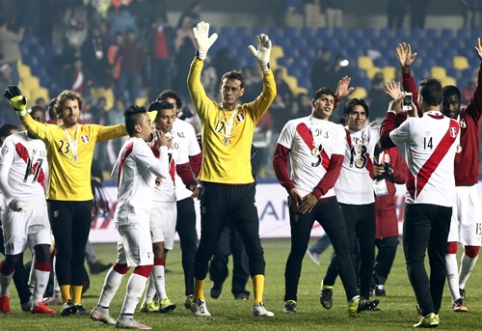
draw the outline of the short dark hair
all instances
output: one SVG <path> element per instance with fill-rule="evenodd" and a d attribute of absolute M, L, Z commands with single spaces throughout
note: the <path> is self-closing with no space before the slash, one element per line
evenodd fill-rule
<path fill-rule="evenodd" d="M 420 93 L 422 97 L 424 102 L 432 106 L 438 106 L 442 103 L 443 99 L 442 87 L 440 81 L 436 79 L 430 78 L 431 79 L 426 79 L 420 82 Z"/>
<path fill-rule="evenodd" d="M 461 95 L 460 91 L 456 86 L 452 85 L 448 85 L 442 88 L 444 89 L 442 90 L 444 99 L 446 97 L 448 97 L 454 95 L 456 95 L 460 101 L 461 99 Z"/>
<path fill-rule="evenodd" d="M 170 98 L 174 99 L 176 103 L 177 108 L 180 109 L 182 108 L 182 100 L 178 94 L 174 91 L 170 89 L 162 91 L 159 95 L 158 94 L 157 100 L 162 101 L 164 101 Z"/>
<path fill-rule="evenodd" d="M 124 111 L 125 121 L 125 125 L 127 133 L 132 137 L 134 135 L 135 131 L 135 125 L 140 124 L 140 118 L 141 118 L 140 114 L 147 114 L 145 107 L 133 105 Z"/>
<path fill-rule="evenodd" d="M 232 70 L 232 71 L 227 72 L 222 76 L 221 81 L 225 79 L 235 79 L 241 81 L 240 88 L 244 88 L 244 78 L 241 72 L 236 70 Z"/>
<path fill-rule="evenodd" d="M 63 103 L 67 100 L 77 100 L 78 102 L 79 110 L 82 110 L 83 101 L 82 97 L 78 92 L 70 90 L 65 90 L 59 94 L 55 99 L 56 100 L 54 108 L 57 115 L 61 113 Z"/>
<path fill-rule="evenodd" d="M 345 103 L 344 110 L 343 114 L 349 115 L 352 111 L 355 106 L 359 105 L 363 107 L 366 113 L 367 117 L 369 116 L 369 108 L 364 99 L 353 98 Z"/>
<path fill-rule="evenodd" d="M 6 137 L 10 135 L 12 130 L 19 130 L 17 126 L 13 124 L 9 123 L 4 123 L 4 124 L 0 126 L 0 137 Z"/>
<path fill-rule="evenodd" d="M 41 106 L 35 105 L 30 108 L 30 113 L 32 114 L 39 111 L 43 112 L 45 116 L 45 109 Z"/>
<path fill-rule="evenodd" d="M 323 94 L 328 95 L 335 97 L 335 93 L 331 89 L 326 87 L 322 87 L 313 93 L 312 98 L 313 101 L 319 99 Z"/>

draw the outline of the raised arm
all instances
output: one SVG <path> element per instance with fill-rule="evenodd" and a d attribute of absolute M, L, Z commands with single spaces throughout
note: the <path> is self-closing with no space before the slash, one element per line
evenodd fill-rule
<path fill-rule="evenodd" d="M 410 67 L 416 59 L 417 53 L 412 53 L 411 45 L 404 42 L 398 45 L 396 50 L 396 54 L 400 64 L 402 71 L 402 81 L 403 89 L 407 92 L 412 92 L 414 102 L 418 110 L 420 117 L 421 115 L 421 111 L 419 106 L 417 102 L 418 98 L 418 91 L 417 86 L 411 74 Z"/>
<path fill-rule="evenodd" d="M 482 45 L 481 38 L 478 38 L 477 46 L 476 44 L 475 49 L 478 56 L 481 61 L 478 72 L 476 87 L 473 94 L 471 99 L 467 105 L 465 109 L 467 114 L 473 117 L 477 120 L 482 116 Z"/>

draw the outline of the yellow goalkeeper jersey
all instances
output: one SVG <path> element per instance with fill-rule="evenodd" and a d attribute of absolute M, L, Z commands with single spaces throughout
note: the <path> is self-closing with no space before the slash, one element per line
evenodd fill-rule
<path fill-rule="evenodd" d="M 202 167 L 199 176 L 199 181 L 227 184 L 248 184 L 254 182 L 251 167 L 251 147 L 256 124 L 269 108 L 276 96 L 276 86 L 273 74 L 271 70 L 262 73 L 263 83 L 263 91 L 254 101 L 243 104 L 238 104 L 235 110 L 223 110 L 222 105 L 208 98 L 200 81 L 203 61 L 195 58 L 191 65 L 188 77 L 188 86 L 192 101 L 200 119 L 201 125 L 203 156 Z M 228 139 L 226 139 L 226 123 L 234 123 Z M 230 121 L 234 113 L 233 122 Z"/>
<path fill-rule="evenodd" d="M 29 132 L 33 133 L 46 144 L 49 167 L 49 177 L 47 191 L 47 199 L 61 201 L 85 201 L 92 200 L 93 196 L 91 186 L 91 169 L 96 142 L 105 141 L 126 135 L 127 133 L 123 124 L 113 126 L 85 125 L 78 124 L 77 135 L 76 134 L 76 129 L 64 129 L 62 125 L 48 125 L 37 122 L 28 114 L 22 122 Z M 77 138 L 76 148 L 75 145 L 75 138 Z"/>

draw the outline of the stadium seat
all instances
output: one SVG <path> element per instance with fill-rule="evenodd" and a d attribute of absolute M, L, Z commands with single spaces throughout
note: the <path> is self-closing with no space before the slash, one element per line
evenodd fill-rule
<path fill-rule="evenodd" d="M 31 76 L 31 71 L 30 67 L 24 64 L 23 63 L 20 59 L 17 63 L 17 67 L 18 69 L 19 75 L 21 79 L 25 77 Z"/>
<path fill-rule="evenodd" d="M 450 28 L 443 28 L 441 31 L 441 37 L 444 39 L 453 39 L 454 37 L 454 31 Z"/>
<path fill-rule="evenodd" d="M 359 56 L 357 60 L 357 64 L 358 68 L 366 70 L 373 67 L 374 66 L 373 62 L 371 58 L 367 56 Z"/>
<path fill-rule="evenodd" d="M 433 66 L 430 72 L 431 77 L 437 79 L 441 80 L 446 77 L 446 72 L 445 68 L 437 66 Z"/>
<path fill-rule="evenodd" d="M 363 38 L 364 33 L 363 33 L 362 29 L 354 27 L 348 29 L 348 39 L 353 40 L 359 39 Z"/>
<path fill-rule="evenodd" d="M 394 38 L 395 35 L 393 30 L 390 28 L 381 28 L 379 32 L 379 37 L 380 39 L 384 39 L 388 40 L 389 39 Z"/>
<path fill-rule="evenodd" d="M 384 81 L 387 82 L 395 79 L 396 75 L 396 68 L 392 66 L 386 66 L 382 68 L 383 78 L 384 76 Z"/>
<path fill-rule="evenodd" d="M 441 81 L 442 86 L 452 85 L 456 86 L 457 84 L 457 80 L 452 77 L 445 77 L 439 80 Z"/>
<path fill-rule="evenodd" d="M 41 87 L 38 88 L 30 90 L 30 99 L 33 101 L 37 100 L 39 98 L 43 98 L 47 103 L 50 99 L 49 97 L 49 93 L 48 89 Z"/>
<path fill-rule="evenodd" d="M 22 80 L 25 86 L 27 86 L 29 89 L 30 90 L 36 89 L 40 87 L 40 79 L 34 76 L 25 76 L 27 77 L 23 77 Z"/>
<path fill-rule="evenodd" d="M 426 36 L 424 36 L 424 31 L 420 28 L 414 28 L 413 30 L 412 28 L 410 35 L 411 39 L 416 39 L 414 40 L 422 39 Z"/>
<path fill-rule="evenodd" d="M 382 69 L 378 67 L 371 67 L 366 70 L 366 75 L 369 79 L 373 79 L 376 73 L 381 72 L 382 72 Z"/>
<path fill-rule="evenodd" d="M 367 95 L 367 90 L 363 87 L 357 86 L 354 91 L 350 94 L 348 96 L 349 99 L 357 98 L 361 99 L 366 98 L 368 94 Z"/>
<path fill-rule="evenodd" d="M 434 39 L 438 38 L 438 30 L 434 28 L 427 28 L 425 32 L 425 38 L 428 39 Z"/>
<path fill-rule="evenodd" d="M 272 45 L 271 55 L 270 59 L 272 62 L 276 61 L 276 59 L 284 57 L 285 55 L 283 48 L 279 46 L 274 45 L 273 47 Z"/>
<path fill-rule="evenodd" d="M 470 67 L 467 58 L 463 56 L 455 56 L 453 59 L 453 67 L 456 69 L 460 70 L 464 70 Z"/>
<path fill-rule="evenodd" d="M 467 29 L 463 28 L 459 28 L 456 33 L 457 39 L 462 39 L 467 40 L 471 39 L 471 31 Z"/>
<path fill-rule="evenodd" d="M 284 75 L 284 77 L 283 77 L 285 81 L 292 91 L 293 91 L 297 90 L 298 86 L 298 83 L 297 78 L 289 75 Z"/>

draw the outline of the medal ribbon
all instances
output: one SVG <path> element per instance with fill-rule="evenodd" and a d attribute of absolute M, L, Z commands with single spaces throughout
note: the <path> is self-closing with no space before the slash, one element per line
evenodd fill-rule
<path fill-rule="evenodd" d="M 223 113 L 224 117 L 224 123 L 226 128 L 225 133 L 225 138 L 228 142 L 233 128 L 234 126 L 234 120 L 237 114 L 238 110 L 238 106 L 237 104 L 230 119 L 228 123 L 226 120 L 227 119 L 226 114 L 224 108 L 222 108 Z"/>
<path fill-rule="evenodd" d="M 62 124 L 62 128 L 68 140 L 69 145 L 71 146 L 73 157 L 75 159 L 77 158 L 78 136 L 78 129 L 79 125 L 77 123 L 74 139 L 76 141 L 72 142 L 70 135 L 67 131 L 63 125 Z"/>

